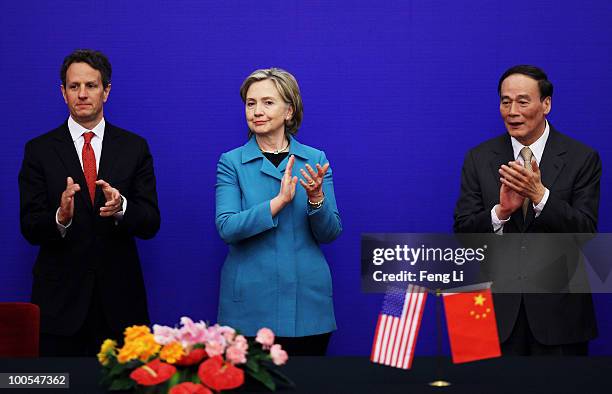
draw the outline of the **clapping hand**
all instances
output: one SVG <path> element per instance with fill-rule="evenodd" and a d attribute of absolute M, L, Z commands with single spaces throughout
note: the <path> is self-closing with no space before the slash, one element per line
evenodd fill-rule
<path fill-rule="evenodd" d="M 71 177 L 67 177 L 67 182 L 65 191 L 62 194 L 60 200 L 60 205 L 58 213 L 58 222 L 65 226 L 71 221 L 74 214 L 74 197 L 76 192 L 80 191 L 80 185 L 75 183 Z"/>
<path fill-rule="evenodd" d="M 306 191 L 308 198 L 310 202 L 317 203 L 322 200 L 324 196 L 322 190 L 323 180 L 325 175 L 329 168 L 329 163 L 325 163 L 322 167 L 318 162 L 316 165 L 317 171 L 315 172 L 313 168 L 308 164 L 305 166 L 308 171 L 308 173 L 302 169 L 300 170 L 301 174 L 304 179 L 299 179 L 300 183 Z"/>
<path fill-rule="evenodd" d="M 281 185 L 278 197 L 286 204 L 293 200 L 295 194 L 297 182 L 297 177 L 292 175 L 292 169 L 296 158 L 292 155 L 289 159 L 283 176 L 281 181 Z"/>
<path fill-rule="evenodd" d="M 274 216 L 289 203 L 292 201 L 295 195 L 298 178 L 296 176 L 292 176 L 292 170 L 295 160 L 294 155 L 290 156 L 283 176 L 281 180 L 281 186 L 278 195 L 270 201 L 270 205 L 272 216 Z"/>
<path fill-rule="evenodd" d="M 122 200 L 121 195 L 118 190 L 114 188 L 107 182 L 103 180 L 98 180 L 94 183 L 102 188 L 106 201 L 105 205 L 100 208 L 100 216 L 105 217 L 109 217 L 122 210 Z"/>
<path fill-rule="evenodd" d="M 502 182 L 500 190 L 500 200 L 499 204 L 496 208 L 496 214 L 499 219 L 504 220 L 508 219 L 514 212 L 522 206 L 524 199 L 522 196 Z"/>
<path fill-rule="evenodd" d="M 527 198 L 537 205 L 542 199 L 545 193 L 545 188 L 541 181 L 541 174 L 536 160 L 531 160 L 531 171 L 521 165 L 521 163 L 517 161 L 512 161 L 507 164 L 509 165 L 502 165 L 499 171 L 501 178 L 501 182 L 525 198 Z"/>

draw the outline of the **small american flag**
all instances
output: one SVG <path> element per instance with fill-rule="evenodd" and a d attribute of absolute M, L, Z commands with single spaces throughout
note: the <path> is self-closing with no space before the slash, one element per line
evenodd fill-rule
<path fill-rule="evenodd" d="M 412 362 L 416 341 L 427 295 L 426 288 L 410 285 L 405 290 L 395 287 L 389 288 L 385 295 L 383 307 L 378 319 L 371 356 L 372 362 L 403 369 L 410 369 Z"/>

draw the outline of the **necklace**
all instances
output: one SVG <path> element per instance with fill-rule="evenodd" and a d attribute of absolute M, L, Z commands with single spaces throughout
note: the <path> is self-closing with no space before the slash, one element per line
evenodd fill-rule
<path fill-rule="evenodd" d="M 259 148 L 262 153 L 277 154 L 281 153 L 288 152 L 290 144 L 288 140 L 287 143 L 287 145 L 283 148 L 279 150 L 267 151 L 261 148 L 262 147 L 258 145 Z"/>

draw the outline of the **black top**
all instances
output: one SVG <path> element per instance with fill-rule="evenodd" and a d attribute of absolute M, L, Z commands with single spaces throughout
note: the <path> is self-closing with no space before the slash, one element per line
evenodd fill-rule
<path fill-rule="evenodd" d="M 285 152 L 274 154 L 276 153 L 262 152 L 265 157 L 276 167 L 278 167 L 281 162 L 288 156 L 289 152 Z"/>

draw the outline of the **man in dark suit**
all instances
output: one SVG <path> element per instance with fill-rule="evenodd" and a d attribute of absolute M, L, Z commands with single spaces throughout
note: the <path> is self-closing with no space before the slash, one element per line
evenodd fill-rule
<path fill-rule="evenodd" d="M 500 282 L 513 283 L 514 289 L 528 288 L 537 271 L 533 264 L 540 261 L 543 248 L 553 252 L 554 247 L 539 245 L 539 250 L 530 256 L 528 245 L 531 240 L 544 238 L 532 233 L 595 233 L 597 229 L 601 167 L 598 152 L 556 131 L 545 118 L 551 110 L 553 87 L 543 70 L 533 66 L 523 65 L 509 68 L 499 79 L 500 112 L 508 133 L 486 141 L 468 152 L 462 169 L 461 194 L 456 206 L 454 230 L 459 233 L 495 233 L 500 234 L 519 233 L 519 237 L 506 237 L 501 242 L 519 240 L 513 247 L 516 253 L 509 253 L 499 271 L 507 275 Z M 588 351 L 588 341 L 598 336 L 591 294 L 586 293 L 554 292 L 543 291 L 538 294 L 496 294 L 494 299 L 500 339 L 503 353 L 513 355 L 567 354 L 586 355 Z M 578 253 L 569 253 L 545 266 L 540 272 L 548 280 L 553 276 L 561 277 L 565 268 L 577 266 L 568 256 L 576 257 Z M 562 246 L 559 241 L 550 240 L 551 245 Z M 570 248 L 563 241 L 563 247 Z"/>
<path fill-rule="evenodd" d="M 41 247 L 33 269 L 32 302 L 39 305 L 41 310 L 41 356 L 76 356 L 96 354 L 105 338 L 121 339 L 124 328 L 131 324 L 149 324 L 144 284 L 134 237 L 150 239 L 158 232 L 160 221 L 152 157 L 147 144 L 143 138 L 105 122 L 102 108 L 110 93 L 111 65 L 101 52 L 90 50 L 77 50 L 65 58 L 61 70 L 61 91 L 70 113 L 69 119 L 57 128 L 28 142 L 19 176 L 21 232 L 27 241 Z"/>

